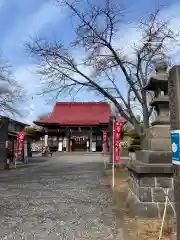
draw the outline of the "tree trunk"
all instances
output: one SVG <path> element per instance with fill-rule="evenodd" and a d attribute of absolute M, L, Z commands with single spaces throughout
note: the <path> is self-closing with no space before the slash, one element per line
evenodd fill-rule
<path fill-rule="evenodd" d="M 143 106 L 142 104 L 143 118 L 143 125 L 146 130 L 149 126 L 149 111 L 147 105 L 147 99 L 145 90 L 143 88 L 142 92 Z"/>
<path fill-rule="evenodd" d="M 149 126 L 149 115 L 147 106 L 143 106 L 143 122 L 144 128 L 148 128 Z"/>

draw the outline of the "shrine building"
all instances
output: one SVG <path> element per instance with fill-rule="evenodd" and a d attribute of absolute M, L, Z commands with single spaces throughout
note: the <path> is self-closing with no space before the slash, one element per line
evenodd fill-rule
<path fill-rule="evenodd" d="M 111 109 L 109 103 L 101 102 L 57 102 L 51 114 L 45 118 L 39 120 L 34 122 L 37 125 L 43 127 L 45 134 L 43 141 L 44 141 L 44 145 L 50 146 L 55 151 L 97 151 L 101 152 L 103 148 L 103 132 L 109 132 L 109 124 L 111 113 Z"/>

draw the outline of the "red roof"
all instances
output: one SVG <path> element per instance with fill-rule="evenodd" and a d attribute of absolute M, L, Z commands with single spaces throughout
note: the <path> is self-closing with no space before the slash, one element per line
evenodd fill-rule
<path fill-rule="evenodd" d="M 47 118 L 39 120 L 40 121 L 35 121 L 36 124 L 41 125 L 49 124 L 64 125 L 92 125 L 107 124 L 109 123 L 109 119 L 111 115 L 110 105 L 108 103 L 96 102 L 86 102 L 82 103 L 76 102 L 57 102 L 54 107 L 53 111 Z"/>

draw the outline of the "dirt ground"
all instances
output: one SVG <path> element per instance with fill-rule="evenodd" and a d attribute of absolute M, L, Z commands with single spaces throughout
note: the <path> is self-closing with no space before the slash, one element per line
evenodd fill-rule
<path fill-rule="evenodd" d="M 130 239 L 137 240 L 158 240 L 162 221 L 162 219 L 143 219 L 138 217 L 134 218 L 132 218 L 128 212 L 128 209 L 126 205 L 126 200 L 128 192 L 128 174 L 127 170 L 125 168 L 121 169 L 117 169 L 115 172 L 115 186 L 112 190 L 113 197 L 114 203 L 114 208 L 117 213 L 120 214 L 121 218 L 123 217 L 124 221 L 124 226 L 127 231 L 130 238 Z M 163 230 L 163 235 L 161 239 L 162 240 L 174 240 L 176 239 L 173 233 L 173 221 L 170 219 L 166 219 Z M 110 170 L 106 170 L 106 173 L 109 179 L 109 181 L 112 187 L 112 171 Z"/>

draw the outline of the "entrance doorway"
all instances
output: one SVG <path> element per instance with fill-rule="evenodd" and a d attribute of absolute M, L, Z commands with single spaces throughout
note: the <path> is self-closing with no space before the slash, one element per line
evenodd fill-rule
<path fill-rule="evenodd" d="M 103 144 L 102 137 L 102 132 L 95 132 L 97 133 L 93 133 L 92 136 L 92 146 L 96 147 L 95 148 L 95 151 L 98 152 L 102 152 L 102 142 Z"/>
<path fill-rule="evenodd" d="M 72 144 L 72 151 L 87 151 L 87 141 L 89 141 L 89 138 L 86 136 L 71 136 L 70 140 L 70 144 Z"/>

